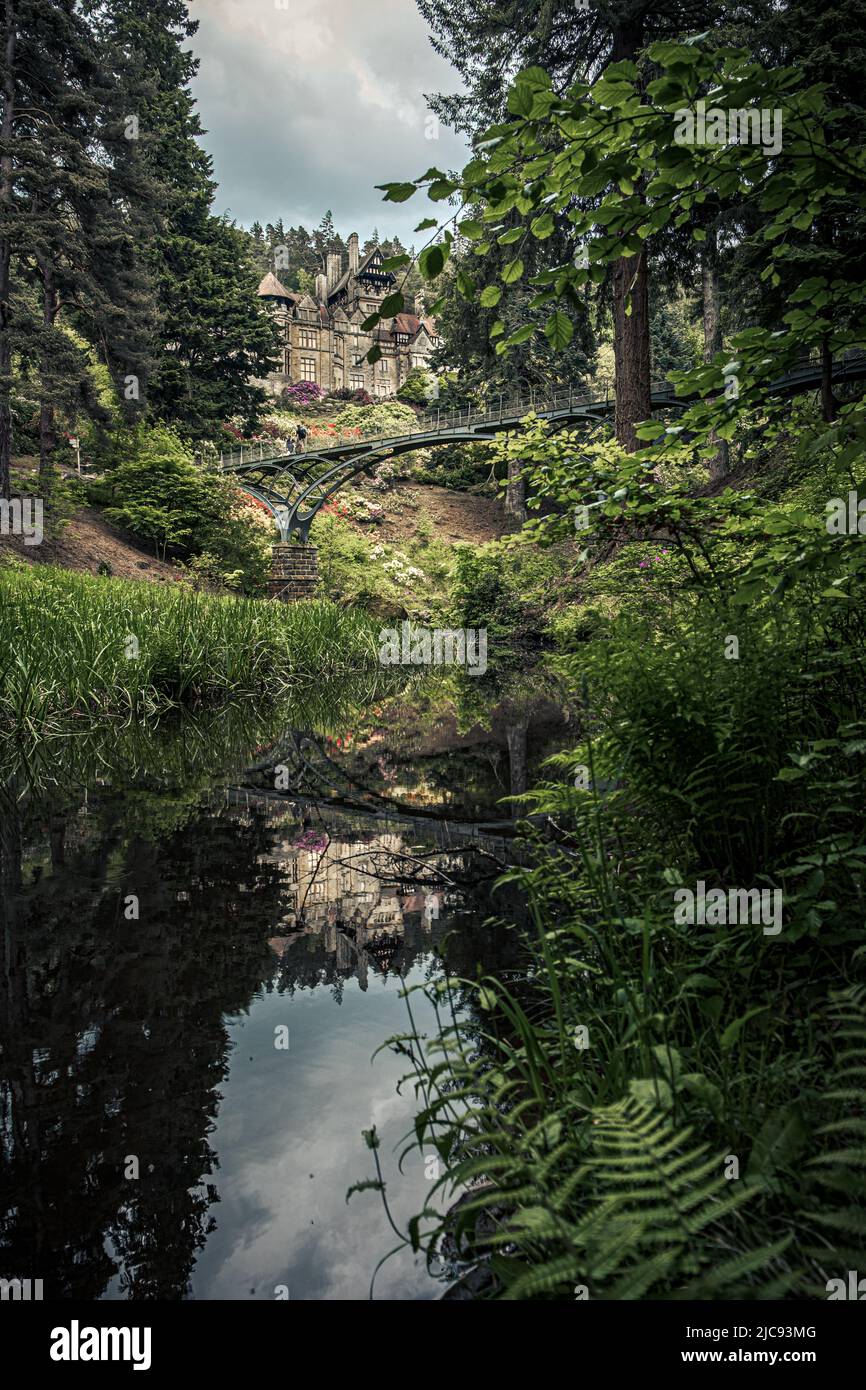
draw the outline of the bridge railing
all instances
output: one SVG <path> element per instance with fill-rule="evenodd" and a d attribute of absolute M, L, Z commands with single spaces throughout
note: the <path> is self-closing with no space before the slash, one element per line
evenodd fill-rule
<path fill-rule="evenodd" d="M 610 388 L 606 387 L 603 394 L 567 388 L 551 393 L 536 391 L 514 397 L 498 396 L 495 405 L 453 411 L 429 410 L 419 417 L 414 427 L 396 432 L 392 430 L 373 435 L 353 435 L 329 442 L 321 447 L 308 448 L 300 455 L 288 455 L 282 441 L 268 442 L 258 441 L 219 454 L 220 467 L 228 471 L 279 458 L 317 456 L 345 450 L 349 446 L 366 447 L 384 441 L 400 442 L 421 436 L 435 436 L 465 429 L 471 431 L 511 420 L 520 419 L 531 412 L 548 414 L 570 409 L 577 405 L 607 407 L 611 402 Z"/>
<path fill-rule="evenodd" d="M 484 406 L 446 412 L 432 408 L 419 417 L 414 427 L 397 432 L 389 431 L 373 435 L 351 435 L 318 447 L 309 448 L 299 455 L 288 455 L 282 441 L 250 443 L 219 455 L 220 467 L 227 471 L 276 459 L 316 457 L 345 452 L 348 447 L 366 449 L 379 443 L 395 444 L 423 436 L 432 437 L 465 430 L 471 433 L 509 421 L 519 420 L 531 412 L 548 415 L 572 411 L 578 406 L 610 409 L 612 397 L 610 384 L 605 382 L 603 394 L 569 387 L 546 393 L 535 389 L 514 397 L 498 396 Z M 788 375 L 792 378 L 812 374 L 821 367 L 820 358 L 806 355 L 795 362 Z M 864 352 L 853 350 L 834 358 L 834 369 L 863 362 Z M 668 380 L 660 380 L 651 384 L 652 395 L 675 398 L 675 388 Z"/>

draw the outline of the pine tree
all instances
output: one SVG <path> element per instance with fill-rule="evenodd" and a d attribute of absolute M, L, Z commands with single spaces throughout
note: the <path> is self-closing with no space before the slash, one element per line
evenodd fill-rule
<path fill-rule="evenodd" d="M 138 0 L 111 0 L 105 12 L 106 39 L 127 54 L 122 79 L 142 134 L 142 155 L 148 175 L 157 187 L 160 207 L 155 233 L 139 250 L 153 269 L 161 318 L 161 342 L 148 386 L 147 409 L 152 418 L 169 420 L 190 436 L 198 439 L 216 431 L 226 418 L 239 413 L 252 424 L 265 400 L 264 391 L 250 384 L 250 377 L 264 377 L 277 361 L 277 332 L 255 294 L 260 274 L 250 253 L 247 235 L 211 212 L 215 188 L 211 160 L 199 143 L 202 131 L 190 86 L 198 61 L 181 45 L 198 30 L 182 0 L 153 0 L 144 8 Z M 283 235 L 282 222 L 266 234 Z"/>
<path fill-rule="evenodd" d="M 133 229 L 145 187 L 136 177 L 137 160 L 122 132 L 123 112 L 117 109 L 117 86 L 113 73 L 114 55 L 104 51 L 75 4 L 53 5 L 39 34 L 43 50 L 54 69 L 50 86 L 55 102 L 51 120 L 39 127 L 39 162 L 34 163 L 32 202 L 41 215 L 29 261 L 40 299 L 39 349 L 40 399 L 40 475 L 43 494 L 51 489 L 58 409 L 74 416 L 78 403 L 93 404 L 88 388 L 90 364 L 84 348 L 66 330 L 69 322 L 97 345 L 110 368 L 145 375 L 153 299 L 135 256 Z"/>
<path fill-rule="evenodd" d="M 150 391 L 151 413 L 180 425 L 191 438 L 204 438 L 227 419 L 238 414 L 252 428 L 266 399 L 265 391 L 251 383 L 251 378 L 263 378 L 275 365 L 276 328 L 256 297 L 258 272 L 248 252 L 246 234 L 226 220 L 192 211 L 188 225 L 177 218 L 170 244 L 172 283 L 183 283 L 184 290 L 175 303 L 163 306 L 163 331 L 169 346 L 163 350 Z"/>
<path fill-rule="evenodd" d="M 316 271 L 327 271 L 327 259 L 330 254 L 342 253 L 345 249 L 344 243 L 337 233 L 334 225 L 332 211 L 329 209 L 312 235 L 311 241 L 313 253 L 316 259 Z"/>
<path fill-rule="evenodd" d="M 112 93 L 116 88 L 85 12 L 72 0 L 12 0 L 5 6 L 3 38 L 3 140 L 0 197 L 0 491 L 8 496 L 11 449 L 12 351 L 39 380 L 40 468 L 42 491 L 50 492 L 58 407 L 72 414 L 79 403 L 98 410 L 89 386 L 89 360 L 63 325 L 66 321 L 82 329 L 109 361 L 137 330 L 141 354 L 143 314 L 136 318 L 134 303 L 146 300 L 146 289 L 137 276 L 130 229 L 130 196 L 134 188 L 116 148 L 117 132 Z"/>

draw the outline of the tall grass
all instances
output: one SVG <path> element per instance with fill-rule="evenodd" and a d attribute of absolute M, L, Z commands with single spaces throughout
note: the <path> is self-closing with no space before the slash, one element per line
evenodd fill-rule
<path fill-rule="evenodd" d="M 140 582 L 88 577 L 46 567 L 35 570 L 0 569 L 0 735 L 39 739 L 64 730 L 83 717 L 146 717 L 172 708 L 216 705 L 232 700 L 276 700 L 302 685 L 374 668 L 376 660 L 373 630 L 365 618 L 323 600 L 294 604 L 194 594 L 180 587 L 164 588 Z"/>

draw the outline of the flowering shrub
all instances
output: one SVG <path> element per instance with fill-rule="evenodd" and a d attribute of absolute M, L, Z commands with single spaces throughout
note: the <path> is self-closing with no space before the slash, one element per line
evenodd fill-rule
<path fill-rule="evenodd" d="M 307 430 L 306 451 L 324 448 L 338 444 L 352 441 L 361 436 L 361 431 L 356 428 L 342 428 L 330 422 L 322 423 L 312 421 L 307 417 L 304 421 Z"/>
<path fill-rule="evenodd" d="M 362 495 L 353 491 L 347 490 L 341 496 L 325 504 L 321 509 L 322 513 L 342 517 L 354 522 L 381 522 L 384 518 L 384 508 L 378 503 L 368 499 Z"/>
<path fill-rule="evenodd" d="M 374 471 L 372 482 L 375 487 L 381 491 L 386 491 L 396 476 L 396 470 L 393 461 L 388 461 L 378 466 Z"/>
<path fill-rule="evenodd" d="M 251 518 L 258 522 L 265 520 L 269 531 L 273 528 L 274 523 L 273 514 L 268 506 L 259 499 L 238 489 L 237 494 L 238 504 L 250 510 Z"/>
<path fill-rule="evenodd" d="M 350 517 L 349 509 L 342 503 L 334 501 L 329 501 L 322 506 L 320 510 L 320 514 L 327 515 L 332 515 L 344 517 Z"/>
<path fill-rule="evenodd" d="M 294 848 L 303 849 L 313 852 L 322 853 L 328 848 L 330 841 L 328 835 L 324 832 L 316 830 L 308 830 L 291 842 Z"/>
<path fill-rule="evenodd" d="M 378 503 L 351 489 L 345 489 L 342 498 L 344 509 L 342 514 L 357 522 L 381 522 L 385 516 L 384 508 Z"/>
<path fill-rule="evenodd" d="M 348 731 L 342 736 L 326 736 L 325 742 L 329 750 L 335 748 L 342 750 L 348 750 L 354 738 L 354 732 Z"/>
<path fill-rule="evenodd" d="M 276 416 L 269 416 L 261 423 L 259 431 L 261 437 L 270 440 L 283 440 L 289 432 L 289 427 L 285 418 L 281 418 Z"/>
<path fill-rule="evenodd" d="M 285 388 L 282 394 L 283 401 L 290 407 L 301 407 L 315 404 L 322 400 L 325 394 L 322 388 L 314 382 L 308 381 L 300 381 Z"/>
<path fill-rule="evenodd" d="M 409 585 L 416 581 L 425 582 L 427 577 L 419 567 L 412 565 L 404 552 L 397 550 L 390 559 L 385 561 L 383 565 L 383 570 L 394 579 L 397 584 L 402 586 Z"/>
<path fill-rule="evenodd" d="M 235 421 L 227 421 L 221 426 L 223 435 L 234 443 L 248 447 L 262 443 L 269 443 L 276 439 L 284 438 L 287 431 L 285 421 L 280 422 L 277 416 L 269 416 L 260 424 L 257 432 L 252 434 L 240 424 Z"/>

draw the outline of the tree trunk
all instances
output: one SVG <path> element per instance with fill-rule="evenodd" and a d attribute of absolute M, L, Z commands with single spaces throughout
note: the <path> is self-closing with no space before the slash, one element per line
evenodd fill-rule
<path fill-rule="evenodd" d="M 822 338 L 821 353 L 821 367 L 822 371 L 821 390 L 822 408 L 824 421 L 831 424 L 836 418 L 838 403 L 833 393 L 832 386 L 832 356 L 827 335 Z"/>
<path fill-rule="evenodd" d="M 16 41 L 16 17 L 14 0 L 5 0 L 5 25 L 3 59 L 3 116 L 0 132 L 3 142 L 3 153 L 0 157 L 0 215 L 2 222 L 0 229 L 0 497 L 8 498 L 11 494 L 10 470 L 12 447 L 11 397 L 11 309 L 10 305 L 11 231 L 13 180 L 12 144 L 15 88 L 13 71 Z"/>
<path fill-rule="evenodd" d="M 639 254 L 631 257 L 621 257 L 614 263 L 613 278 L 614 312 L 615 404 L 615 425 L 617 441 L 630 453 L 643 445 L 635 433 L 635 424 L 649 418 L 652 412 L 647 259 L 644 247 Z"/>
<path fill-rule="evenodd" d="M 615 426 L 617 441 L 630 453 L 642 446 L 635 433 L 635 425 L 651 416 L 651 356 L 650 352 L 647 255 L 645 246 L 638 255 L 618 258 L 613 267 L 614 348 L 616 381 Z M 644 17 L 638 16 L 618 24 L 612 35 L 611 62 L 634 61 L 644 41 Z"/>
<path fill-rule="evenodd" d="M 52 373 L 51 368 L 51 339 L 58 310 L 58 301 L 52 268 L 45 263 L 42 267 L 43 285 L 43 329 L 45 336 L 42 358 L 39 429 L 40 441 L 40 466 L 39 470 L 40 488 L 43 498 L 48 498 L 51 494 L 54 476 L 53 455 L 56 444 L 55 407 L 51 394 Z"/>
<path fill-rule="evenodd" d="M 709 228 L 703 245 L 702 256 L 703 312 L 704 359 L 708 363 L 722 346 L 717 240 L 715 228 Z"/>
<path fill-rule="evenodd" d="M 709 227 L 702 251 L 703 335 L 704 339 L 704 362 L 710 362 L 723 346 L 721 326 L 720 289 L 717 236 L 715 227 Z M 729 451 L 727 442 L 711 432 L 708 440 L 716 446 L 716 453 L 709 461 L 710 477 L 714 479 L 725 477 L 729 470 Z"/>
<path fill-rule="evenodd" d="M 527 521 L 527 513 L 525 495 L 525 483 L 522 473 L 522 466 L 520 462 L 509 458 L 506 493 L 504 506 L 506 517 L 522 526 Z"/>

